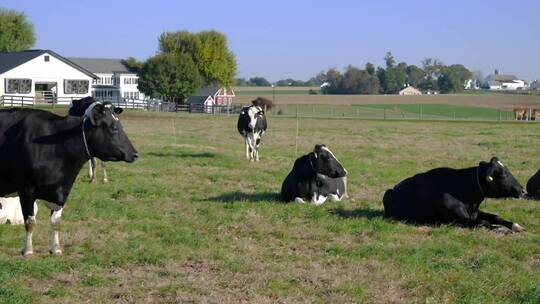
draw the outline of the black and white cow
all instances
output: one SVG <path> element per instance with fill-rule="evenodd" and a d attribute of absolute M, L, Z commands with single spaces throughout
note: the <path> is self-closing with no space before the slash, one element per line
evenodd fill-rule
<path fill-rule="evenodd" d="M 313 151 L 296 159 L 292 169 L 283 182 L 281 190 L 281 199 L 287 202 L 294 201 L 298 203 L 303 203 L 307 200 L 316 205 L 322 204 L 329 198 L 333 201 L 339 201 L 347 195 L 346 186 L 347 180 L 346 178 L 347 172 L 342 165 L 330 150 L 325 145 L 319 144 L 315 146 Z"/>
<path fill-rule="evenodd" d="M 260 106 L 253 105 L 248 107 L 243 107 L 239 116 L 237 126 L 238 132 L 243 136 L 245 140 L 246 158 L 251 161 L 259 161 L 259 156 L 258 149 L 263 135 L 264 135 L 267 129 L 267 122 L 264 111 Z"/>
<path fill-rule="evenodd" d="M 383 199 L 385 216 L 400 220 L 424 223 L 456 223 L 464 226 L 473 227 L 481 225 L 489 227 L 493 225 L 501 225 L 518 233 L 524 229 L 519 225 L 502 219 L 496 215 L 487 213 L 479 210 L 479 206 L 485 198 L 505 198 L 509 197 L 520 198 L 527 193 L 504 164 L 494 157 L 488 162 L 481 161 L 478 166 L 462 169 L 438 168 L 412 176 L 400 182 L 392 189 L 387 190 Z"/>
<path fill-rule="evenodd" d="M 120 122 L 111 109 L 98 102 L 94 102 L 81 117 L 68 116 L 62 117 L 46 111 L 31 109 L 10 109 L 0 110 L 0 196 L 18 193 L 26 230 L 26 239 L 22 254 L 26 256 L 33 254 L 32 234 L 35 227 L 34 200 L 39 199 L 44 200 L 47 207 L 51 209 L 51 227 L 52 235 L 50 249 L 52 254 L 62 254 L 59 239 L 59 228 L 62 211 L 79 171 L 92 156 L 102 160 L 132 162 L 136 160 L 137 153 L 124 131 Z"/>
<path fill-rule="evenodd" d="M 70 107 L 68 111 L 68 115 L 82 117 L 88 107 L 96 101 L 91 97 L 87 97 L 77 100 L 73 100 Z M 88 162 L 88 174 L 91 183 L 95 183 L 97 180 L 97 159 L 93 156 Z M 122 113 L 123 109 L 115 106 L 109 102 L 103 102 L 103 105 L 108 108 L 112 109 L 114 113 L 118 115 Z M 99 161 L 102 168 L 103 183 L 108 183 L 108 178 L 106 166 L 104 161 Z"/>

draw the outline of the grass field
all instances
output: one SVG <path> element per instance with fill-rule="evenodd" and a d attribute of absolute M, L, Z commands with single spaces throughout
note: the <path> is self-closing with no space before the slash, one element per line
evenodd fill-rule
<path fill-rule="evenodd" d="M 260 163 L 245 162 L 242 140 L 236 131 L 236 117 L 168 114 L 126 111 L 122 116 L 123 125 L 139 151 L 140 160 L 133 164 L 109 163 L 109 184 L 89 185 L 83 169 L 75 185 L 62 219 L 61 241 L 64 247 L 64 257 L 51 257 L 48 253 L 49 232 L 47 211 L 41 204 L 34 241 L 35 256 L 27 261 L 19 256 L 24 233 L 23 226 L 0 226 L 0 303 L 175 303 L 179 302 L 234 303 L 358 303 L 540 303 L 540 203 L 526 200 L 488 200 L 484 209 L 519 223 L 527 229 L 525 233 L 504 235 L 482 229 L 468 229 L 450 226 L 415 226 L 382 218 L 381 198 L 385 190 L 411 174 L 439 166 L 468 167 L 497 155 L 523 184 L 540 168 L 538 126 L 534 124 L 301 119 L 297 151 L 305 154 L 317 143 L 326 143 L 349 171 L 349 199 L 341 203 L 328 203 L 320 207 L 277 203 L 280 185 L 295 159 L 295 119 L 271 117 L 267 136 L 263 140 Z"/>

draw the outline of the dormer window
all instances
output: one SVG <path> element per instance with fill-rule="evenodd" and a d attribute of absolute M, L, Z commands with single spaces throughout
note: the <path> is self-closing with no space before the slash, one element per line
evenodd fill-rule
<path fill-rule="evenodd" d="M 51 61 L 50 60 L 50 56 L 46 55 L 44 57 L 44 61 L 47 62 Z"/>

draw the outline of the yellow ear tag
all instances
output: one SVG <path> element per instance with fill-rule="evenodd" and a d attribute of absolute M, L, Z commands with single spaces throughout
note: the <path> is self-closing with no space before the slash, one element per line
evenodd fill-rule
<path fill-rule="evenodd" d="M 493 177 L 491 176 L 487 176 L 486 179 L 488 182 L 493 182 Z"/>

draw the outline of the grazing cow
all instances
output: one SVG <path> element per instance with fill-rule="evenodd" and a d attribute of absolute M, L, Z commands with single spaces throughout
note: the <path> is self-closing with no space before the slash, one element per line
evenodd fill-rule
<path fill-rule="evenodd" d="M 298 158 L 295 162 L 291 171 L 284 180 L 281 190 L 281 199 L 286 202 L 295 201 L 299 203 L 304 203 L 304 200 L 308 200 L 317 205 L 324 203 L 329 196 L 332 201 L 340 201 L 346 194 L 346 176 L 347 172 L 331 151 L 325 145 L 317 144 L 312 152 Z"/>
<path fill-rule="evenodd" d="M 538 170 L 528 181 L 526 185 L 527 192 L 529 196 L 529 197 L 538 199 L 539 197 L 540 199 L 540 170 Z"/>
<path fill-rule="evenodd" d="M 514 111 L 515 120 L 526 120 L 527 118 L 527 109 L 525 108 L 520 107 L 518 108 L 514 108 L 513 113 Z"/>
<path fill-rule="evenodd" d="M 68 111 L 68 115 L 82 117 L 87 109 L 95 100 L 91 97 L 87 97 L 77 100 L 73 100 L 70 107 Z M 97 179 L 97 173 L 96 175 L 97 167 L 97 161 L 95 156 L 88 161 L 88 174 L 91 183 L 95 183 Z M 119 115 L 123 112 L 123 108 L 116 107 L 109 102 L 103 102 L 103 106 L 113 109 L 114 113 Z M 103 178 L 103 183 L 108 183 L 108 177 L 105 162 L 101 161 L 100 163 L 102 168 Z"/>
<path fill-rule="evenodd" d="M 93 157 L 108 161 L 121 161 L 132 162 L 136 160 L 137 153 L 122 128 L 120 122 L 111 109 L 98 102 L 94 102 L 81 117 L 68 116 L 62 117 L 46 111 L 31 109 L 12 109 L 0 110 L 0 173 L 0 197 L 15 193 L 19 194 L 26 233 L 26 239 L 22 254 L 26 256 L 33 254 L 32 235 L 36 223 L 33 205 L 36 199 L 44 200 L 47 207 L 52 210 L 50 223 L 52 234 L 50 249 L 52 254 L 62 254 L 59 239 L 59 228 L 62 211 L 77 176 L 84 163 Z"/>
<path fill-rule="evenodd" d="M 250 161 L 259 161 L 259 156 L 258 150 L 263 135 L 265 134 L 267 127 L 267 121 L 263 109 L 259 106 L 253 105 L 248 107 L 243 107 L 239 116 L 237 126 L 238 132 L 245 138 L 246 158 Z"/>
<path fill-rule="evenodd" d="M 488 162 L 481 161 L 478 166 L 464 169 L 438 168 L 412 176 L 400 182 L 392 189 L 387 190 L 383 199 L 385 216 L 400 220 L 416 222 L 456 223 L 468 227 L 483 225 L 490 227 L 494 225 L 501 225 L 518 233 L 524 229 L 518 224 L 507 221 L 495 215 L 480 211 L 479 207 L 484 198 L 504 198 L 508 197 L 521 198 L 527 193 L 510 172 L 495 156 Z"/>
<path fill-rule="evenodd" d="M 19 197 L 4 197 L 0 199 L 0 224 L 5 224 L 7 223 L 13 225 L 19 225 L 24 223 L 22 211 Z M 37 204 L 34 201 L 34 215 L 37 215 L 38 208 Z"/>
<path fill-rule="evenodd" d="M 540 121 L 540 110 L 539 108 L 536 108 L 532 109 L 532 116 L 531 114 L 530 120 Z"/>

